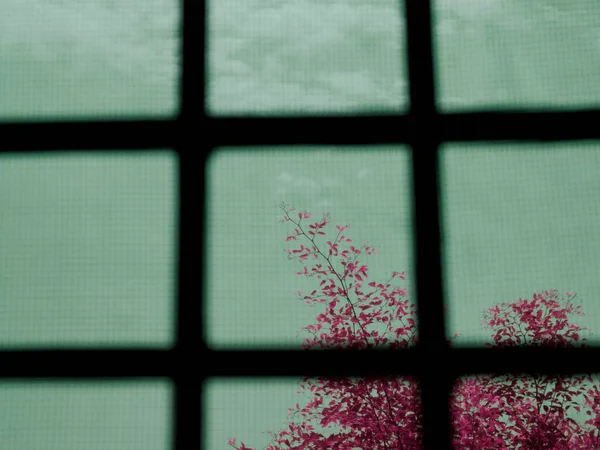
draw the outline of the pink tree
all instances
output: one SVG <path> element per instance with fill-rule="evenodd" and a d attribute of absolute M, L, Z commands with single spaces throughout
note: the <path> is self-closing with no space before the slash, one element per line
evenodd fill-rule
<path fill-rule="evenodd" d="M 451 405 L 456 433 L 455 439 L 460 448 L 527 448 L 546 449 L 596 448 L 588 445 L 597 437 L 597 432 L 583 427 L 567 414 L 570 410 L 582 411 L 576 400 L 586 392 L 584 386 L 585 381 L 594 382 L 590 376 L 570 377 L 508 374 L 510 375 L 487 375 L 472 377 L 462 377 L 457 384 Z M 568 316 L 574 314 L 582 315 L 581 306 L 575 307 L 572 301 L 576 294 L 566 293 L 566 299 L 559 297 L 556 290 L 535 294 L 532 300 L 520 299 L 516 302 L 499 304 L 484 312 L 484 323 L 493 330 L 493 343 L 486 346 L 503 347 L 522 345 L 537 346 L 574 347 L 578 341 L 584 346 L 580 333 L 585 327 L 569 324 Z M 587 394 L 595 397 L 594 388 Z"/>
<path fill-rule="evenodd" d="M 359 260 L 362 256 L 378 253 L 365 242 L 356 248 L 344 232 L 350 227 L 337 225 L 333 238 L 327 239 L 325 230 L 330 221 L 327 213 L 318 221 L 306 224 L 312 214 L 281 203 L 280 207 L 285 214 L 280 220 L 295 227 L 285 242 L 295 241 L 299 246 L 286 250 L 290 259 L 298 260 L 303 267 L 296 275 L 314 278 L 320 287 L 307 295 L 298 294 L 308 305 L 323 304 L 326 311 L 317 315 L 316 322 L 303 328 L 309 335 L 301 346 L 307 350 L 315 348 L 330 349 L 340 348 L 369 349 L 378 347 L 405 348 L 417 344 L 416 306 L 407 297 L 407 289 L 395 285 L 396 280 L 405 280 L 404 272 L 395 272 L 383 283 L 369 281 L 368 267 Z M 480 375 L 458 379 L 450 405 L 455 432 L 453 446 L 458 449 L 593 448 L 598 441 L 600 394 L 596 387 L 584 393 L 584 377 L 532 377 L 505 375 Z M 422 432 L 419 387 L 415 378 L 398 376 L 380 377 L 307 377 L 303 378 L 300 392 L 312 396 L 305 407 L 290 408 L 291 420 L 287 427 L 277 433 L 271 433 L 272 442 L 266 450 L 295 449 L 421 449 Z M 559 299 L 556 291 L 544 292 L 533 299 L 498 305 L 485 312 L 484 321 L 493 331 L 494 346 L 539 345 L 573 346 L 583 328 L 568 323 L 568 314 L 584 314 L 572 304 L 573 295 L 568 294 L 566 303 Z M 570 408 L 582 409 L 573 399 L 584 394 L 589 414 L 597 418 L 586 421 L 586 429 L 564 413 Z M 238 447 L 234 438 L 229 438 L 229 444 L 236 449 L 249 449 L 243 443 Z"/>

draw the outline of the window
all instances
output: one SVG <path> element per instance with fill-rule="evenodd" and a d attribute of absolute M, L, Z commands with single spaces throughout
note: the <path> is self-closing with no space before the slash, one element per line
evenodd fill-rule
<path fill-rule="evenodd" d="M 170 378 L 173 388 L 172 449 L 202 448 L 202 382 L 209 377 L 274 377 L 303 375 L 302 367 L 315 367 L 319 375 L 371 375 L 395 373 L 419 377 L 422 388 L 425 438 L 425 449 L 449 448 L 448 395 L 456 377 L 465 374 L 514 371 L 569 374 L 600 371 L 600 349 L 507 349 L 447 348 L 443 298 L 446 290 L 442 277 L 442 239 L 438 170 L 440 145 L 449 142 L 517 140 L 551 141 L 600 138 L 596 123 L 600 123 L 600 110 L 528 112 L 483 112 L 439 113 L 436 108 L 435 78 L 432 48 L 431 2 L 424 0 L 405 0 L 409 111 L 405 114 L 274 117 L 212 117 L 207 113 L 208 97 L 205 59 L 198 49 L 206 49 L 207 2 L 184 0 L 182 12 L 182 69 L 179 96 L 179 113 L 175 119 L 75 120 L 12 122 L 10 116 L 0 126 L 0 151 L 26 153 L 82 150 L 88 152 L 103 150 L 173 149 L 178 155 L 178 252 L 175 258 L 177 278 L 174 346 L 165 349 L 154 346 L 119 348 L 4 349 L 0 352 L 2 384 L 13 378 L 25 383 L 37 378 L 80 380 L 120 378 L 152 380 Z M 210 350 L 206 345 L 203 273 L 210 261 L 204 259 L 205 181 L 203 166 L 212 150 L 222 146 L 297 145 L 339 145 L 404 144 L 412 147 L 416 282 L 421 345 L 390 359 L 391 352 L 334 353 L 268 350 Z M 161 111 L 171 108 L 166 100 Z M 165 404 L 164 396 L 154 402 Z M 276 367 L 269 363 L 274 360 L 280 361 Z"/>

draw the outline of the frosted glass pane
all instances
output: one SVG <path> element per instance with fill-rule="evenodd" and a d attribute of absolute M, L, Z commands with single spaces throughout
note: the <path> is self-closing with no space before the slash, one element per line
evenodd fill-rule
<path fill-rule="evenodd" d="M 562 143 L 485 144 L 455 144 L 445 146 L 442 151 L 442 197 L 444 232 L 444 276 L 448 301 L 448 329 L 450 333 L 460 332 L 465 334 L 455 342 L 473 344 L 491 343 L 492 328 L 480 324 L 482 311 L 498 304 L 518 302 L 520 298 L 532 302 L 534 294 L 556 289 L 561 303 L 567 303 L 566 292 L 577 294 L 570 302 L 576 307 L 581 306 L 585 316 L 568 316 L 569 323 L 586 327 L 595 334 L 579 333 L 581 338 L 587 338 L 589 344 L 597 345 L 600 327 L 600 303 L 597 298 L 600 245 L 600 178 L 600 144 L 596 140 Z"/>
<path fill-rule="evenodd" d="M 364 240 L 377 249 L 378 255 L 359 254 L 358 261 L 368 267 L 368 278 L 363 281 L 365 293 L 370 292 L 369 282 L 385 283 L 396 272 L 406 272 L 406 280 L 394 278 L 390 284 L 405 290 L 403 298 L 415 299 L 410 290 L 413 286 L 411 204 L 412 173 L 408 148 L 380 146 L 348 149 L 331 147 L 259 148 L 220 148 L 207 161 L 207 239 L 206 324 L 208 344 L 214 348 L 237 347 L 281 347 L 298 348 L 309 335 L 301 328 L 316 323 L 317 315 L 325 311 L 326 304 L 307 305 L 303 298 L 298 298 L 298 289 L 304 297 L 316 289 L 321 296 L 320 280 L 296 275 L 304 266 L 297 260 L 289 260 L 285 250 L 309 243 L 301 240 L 284 242 L 295 227 L 279 221 L 284 213 L 275 206 L 284 201 L 297 209 L 313 212 L 313 218 L 303 221 L 308 224 L 321 220 L 325 211 L 330 214 L 331 223 L 327 225 L 326 236 L 319 235 L 316 241 L 323 251 L 328 252 L 326 241 L 336 237 L 334 224 L 351 226 L 343 234 L 354 241 L 346 244 L 361 247 Z M 352 287 L 350 294 L 353 301 L 355 293 Z"/>
<path fill-rule="evenodd" d="M 111 116 L 134 116 L 139 115 L 172 116 L 177 112 L 177 88 L 179 73 L 179 2 L 172 0 L 99 1 L 65 0 L 2 0 L 2 12 L 0 16 L 0 120 Z"/>
<path fill-rule="evenodd" d="M 438 105 L 445 111 L 457 111 L 477 108 L 494 109 L 516 108 L 541 109 L 547 108 L 574 109 L 597 106 L 600 102 L 600 36 L 600 3 L 594 0 L 525 2 L 518 0 L 436 0 L 435 5 L 435 34 Z"/>
<path fill-rule="evenodd" d="M 354 1 L 337 2 L 314 0 L 291 0 L 280 2 L 257 0 L 211 0 L 209 4 L 209 24 L 208 111 L 214 115 L 249 113 L 262 115 L 355 112 L 398 112 L 406 109 L 408 105 L 406 81 L 403 6 L 400 0 Z"/>
<path fill-rule="evenodd" d="M 204 411 L 204 419 L 202 432 L 203 438 L 202 448 L 228 448 L 227 439 L 236 437 L 238 446 L 242 441 L 252 448 L 263 449 L 267 447 L 270 441 L 270 436 L 266 434 L 267 430 L 276 432 L 286 424 L 288 409 L 305 398 L 298 393 L 300 378 L 256 380 L 250 379 L 210 379 L 204 383 L 204 402 L 202 406 Z"/>
<path fill-rule="evenodd" d="M 107 345 L 111 346 L 150 345 L 168 346 L 172 342 L 175 277 L 175 246 L 177 219 L 176 156 L 167 150 L 154 152 L 10 154 L 0 154 L 0 294 L 3 303 L 0 318 L 0 347 L 30 346 L 37 347 Z"/>
<path fill-rule="evenodd" d="M 170 448 L 171 436 L 171 384 L 165 381 L 155 382 L 136 381 L 132 382 L 64 382 L 60 381 L 44 382 L 9 382 L 3 381 L 0 385 L 0 447 L 10 449 L 44 450 L 49 449 L 76 450 L 166 450 Z"/>

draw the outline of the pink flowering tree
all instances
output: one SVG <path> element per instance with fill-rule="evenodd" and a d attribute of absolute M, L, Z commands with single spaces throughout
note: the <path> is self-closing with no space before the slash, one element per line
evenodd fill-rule
<path fill-rule="evenodd" d="M 281 203 L 280 207 L 284 214 L 281 220 L 294 228 L 284 241 L 294 244 L 286 250 L 289 257 L 302 263 L 297 275 L 315 279 L 318 288 L 307 295 L 297 294 L 309 305 L 321 305 L 326 309 L 316 317 L 316 322 L 303 328 L 308 336 L 301 346 L 306 349 L 334 349 L 407 348 L 417 343 L 416 305 L 407 298 L 407 289 L 396 284 L 405 280 L 404 272 L 394 271 L 385 282 L 370 281 L 368 267 L 360 260 L 366 255 L 378 254 L 366 241 L 358 248 L 347 235 L 348 225 L 338 225 L 328 237 L 329 215 L 325 212 L 320 220 L 311 221 L 312 214 Z M 453 444 L 456 449 L 545 449 L 598 448 L 600 419 L 600 393 L 597 387 L 586 390 L 583 386 L 584 380 L 593 381 L 590 377 L 575 377 L 508 375 L 479 375 L 459 378 L 450 405 L 454 430 Z M 290 423 L 278 433 L 271 433 L 272 441 L 266 450 L 303 449 L 418 449 L 422 447 L 422 427 L 419 386 L 416 378 L 401 376 L 360 377 L 307 377 L 302 379 L 300 392 L 310 396 L 307 405 L 290 408 Z M 584 346 L 580 333 L 586 328 L 568 323 L 568 315 L 583 314 L 580 307 L 573 306 L 574 294 L 566 293 L 566 300 L 558 297 L 557 291 L 546 291 L 530 300 L 499 304 L 484 312 L 485 325 L 492 329 L 493 344 L 485 345 L 499 347 L 523 345 Z M 566 413 L 571 409 L 581 412 L 583 407 L 590 418 L 583 427 Z M 231 438 L 227 441 L 235 449 L 251 449 Z M 577 397 L 586 399 L 583 405 L 577 403 Z"/>

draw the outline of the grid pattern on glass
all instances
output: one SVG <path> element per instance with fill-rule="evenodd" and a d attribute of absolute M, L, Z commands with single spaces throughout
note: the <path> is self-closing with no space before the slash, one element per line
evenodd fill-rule
<path fill-rule="evenodd" d="M 171 384 L 167 381 L 136 381 L 123 382 L 71 381 L 4 381 L 0 386 L 0 447 L 8 449 L 52 449 L 75 450 L 85 449 L 94 450 L 168 450 L 171 438 Z"/>
<path fill-rule="evenodd" d="M 237 149 L 231 148 L 217 149 L 207 164 L 207 257 L 211 264 L 207 268 L 206 326 L 209 345 L 215 348 L 288 346 L 295 349 L 310 336 L 300 331 L 302 327 L 315 323 L 318 314 L 324 312 L 326 305 L 319 303 L 307 305 L 303 297 L 316 290 L 322 295 L 318 278 L 296 275 L 303 270 L 304 260 L 289 260 L 285 249 L 312 245 L 308 239 L 284 242 L 296 227 L 288 223 L 280 223 L 284 211 L 275 206 L 283 201 L 297 209 L 314 213 L 312 219 L 303 219 L 306 226 L 322 219 L 324 211 L 329 213 L 331 222 L 325 230 L 326 236 L 317 236 L 314 243 L 324 252 L 329 252 L 327 243 L 337 236 L 335 225 L 351 225 L 343 234 L 354 241 L 339 244 L 339 251 L 352 245 L 361 248 L 363 239 L 378 250 L 378 255 L 363 253 L 358 260 L 369 268 L 368 278 L 363 281 L 365 292 L 377 288 L 366 287 L 370 281 L 384 283 L 395 272 L 406 272 L 406 280 L 394 279 L 391 283 L 407 289 L 412 283 L 412 237 L 410 221 L 410 156 L 407 148 L 397 147 L 370 148 L 366 151 L 340 148 L 278 148 Z M 311 258 L 305 262 L 308 270 L 321 261 Z M 340 255 L 335 267 L 342 269 Z M 356 296 L 354 290 L 350 288 L 350 297 Z"/>
<path fill-rule="evenodd" d="M 415 166 L 415 179 L 422 180 L 416 183 L 415 200 L 417 204 L 423 204 L 422 200 L 428 196 L 423 185 L 435 185 L 435 158 L 431 158 L 427 150 L 436 151 L 429 138 L 436 135 L 449 123 L 454 121 L 454 117 L 442 116 L 439 121 L 433 115 L 433 109 L 426 106 L 410 111 L 408 117 L 398 117 L 400 121 L 414 121 L 416 126 L 431 125 L 431 129 L 424 128 L 433 136 L 399 134 L 398 140 L 403 142 L 409 140 L 415 143 L 415 154 L 419 162 Z M 430 80 L 429 49 L 429 27 L 418 19 L 428 18 L 429 1 L 412 1 L 407 3 L 408 31 L 410 45 L 409 58 L 413 76 L 411 90 L 412 98 L 426 98 Z M 546 116 L 509 114 L 497 116 L 497 127 L 505 131 L 492 135 L 491 139 L 503 139 L 497 136 L 514 134 L 508 125 L 516 119 L 521 120 L 535 131 L 527 134 L 528 138 L 564 139 L 564 134 L 577 138 L 593 135 L 591 128 L 578 126 L 577 120 L 581 116 L 569 114 L 559 116 L 565 120 L 554 132 L 539 126 Z M 177 374 L 179 393 L 176 398 L 176 402 L 177 448 L 187 448 L 184 443 L 193 440 L 197 449 L 200 445 L 200 435 L 195 424 L 201 423 L 193 396 L 185 395 L 190 387 L 183 380 L 190 379 L 179 371 L 183 365 L 176 365 L 172 368 L 164 369 L 170 374 Z M 424 416 L 431 418 L 430 426 L 425 437 L 439 435 L 438 431 L 444 428 L 444 414 L 440 414 L 446 399 L 435 395 L 444 392 L 438 386 L 449 380 L 448 374 L 426 372 L 427 368 L 418 360 L 408 370 L 414 373 L 419 373 L 425 383 L 424 390 L 425 407 L 429 409 Z M 195 224 L 191 211 L 195 208 L 193 192 L 200 191 L 204 182 L 203 178 L 187 171 L 187 176 L 182 179 L 182 199 L 187 199 L 182 202 L 182 226 L 184 238 L 181 243 L 182 249 L 191 246 L 195 239 L 193 229 Z M 459 369 L 467 372 L 488 371 L 498 363 L 507 365 L 496 372 L 500 372 L 514 366 L 514 360 L 507 354 L 495 361 L 496 355 L 488 351 L 469 350 L 461 351 L 451 351 L 447 356 L 464 357 Z M 197 263 L 197 251 L 182 251 L 180 278 L 189 289 L 184 289 L 180 298 L 180 311 L 188 312 L 201 303 L 197 301 L 201 284 L 189 281 L 188 275 Z M 430 206 L 426 209 L 418 208 L 419 232 L 417 236 L 419 257 L 422 251 L 435 266 L 438 259 L 437 232 L 435 224 L 430 226 L 424 218 L 423 210 L 431 214 L 436 224 L 437 212 Z M 600 358 L 581 358 L 581 355 L 598 355 L 596 350 L 578 354 L 572 349 L 561 354 L 561 358 L 545 358 L 551 362 L 535 361 L 531 357 L 524 366 L 549 372 L 563 368 L 566 360 L 584 367 L 593 367 L 593 371 L 597 371 L 597 362 Z M 203 41 L 198 39 L 203 33 L 189 32 L 193 29 L 202 31 L 202 12 L 205 8 L 204 2 L 185 1 L 186 49 L 191 49 L 194 45 Z M 146 376 L 152 376 L 153 368 L 146 363 L 141 369 L 137 364 L 144 361 L 143 354 L 134 352 L 118 352 L 110 351 L 102 354 L 110 356 L 125 356 L 120 360 L 126 364 L 120 365 L 107 364 L 113 372 L 118 374 L 134 372 Z M 213 375 L 217 372 L 227 374 L 252 374 L 256 366 L 235 366 L 228 361 L 229 352 L 203 352 L 202 356 L 210 354 L 217 360 L 216 364 L 200 369 L 203 374 Z M 98 353 L 88 351 L 81 353 L 68 351 L 48 353 L 50 355 L 64 355 L 57 371 L 62 377 L 69 373 L 81 375 L 79 362 L 95 357 Z M 201 339 L 203 330 L 197 324 L 194 318 L 198 314 L 180 314 L 179 326 L 183 330 L 180 334 L 183 347 L 191 348 Z M 420 292 L 429 291 L 432 295 L 420 297 L 437 304 L 432 310 L 434 317 L 436 309 L 441 317 L 441 281 L 435 269 L 432 281 L 426 279 L 423 269 L 419 281 Z M 12 372 L 19 377 L 28 377 L 23 373 L 31 374 L 39 361 L 43 359 L 44 354 L 23 352 L 3 352 L 5 358 L 23 363 L 29 370 Z M 204 149 L 208 149 L 211 142 L 218 146 L 222 138 L 211 125 L 211 121 L 200 115 L 198 126 L 209 125 L 201 136 Z M 44 135 L 44 141 L 29 141 L 21 147 L 25 150 L 52 150 L 62 147 L 56 142 L 62 142 L 56 133 L 48 139 Z M 321 367 L 325 370 L 337 367 L 348 373 L 352 371 L 350 364 L 357 364 L 348 358 L 332 356 L 331 360 L 327 359 Z M 288 352 L 273 353 L 273 352 L 254 351 L 242 355 L 264 361 L 277 355 L 288 361 L 295 356 Z M 385 353 L 377 354 L 364 351 L 359 358 L 365 361 L 366 356 L 386 368 L 383 372 L 397 365 L 385 362 L 389 355 Z M 184 80 L 184 85 L 181 94 L 184 99 L 200 98 L 196 95 L 192 95 L 196 90 L 194 77 L 189 77 Z M 472 119 L 466 119 L 467 126 L 456 135 L 460 139 L 472 139 L 477 130 Z M 179 139 L 173 138 L 178 150 L 185 154 L 191 150 L 195 151 L 197 142 L 192 140 L 184 146 Z M 344 132 L 340 126 L 344 121 L 337 121 L 338 125 L 331 128 L 325 137 L 332 142 L 336 136 L 342 138 Z M 261 365 L 268 369 L 262 374 L 272 376 L 287 373 L 282 367 L 293 365 L 272 366 L 268 364 Z M 258 145 L 262 138 L 245 130 L 243 145 Z M 360 117 L 354 123 L 362 126 L 371 123 L 383 124 L 387 118 L 377 118 L 372 122 Z M 312 363 L 318 360 L 317 352 L 303 352 L 301 358 Z M 93 128 L 99 127 L 110 132 L 119 129 L 114 123 L 102 124 L 94 123 Z M 287 135 L 278 144 L 298 144 L 298 135 L 291 137 Z M 133 136 L 136 128 L 134 124 L 127 124 L 125 128 L 130 138 L 129 143 L 134 142 Z M 422 325 L 428 336 L 433 337 L 432 323 L 427 321 Z M 187 75 L 191 72 L 193 58 L 186 58 L 184 64 Z M 175 358 L 187 355 L 179 352 L 159 352 L 158 355 L 171 355 Z M 3 131 L 7 131 L 9 136 L 14 136 L 16 128 L 0 125 Z M 265 119 L 261 119 L 258 123 L 269 126 L 280 122 Z M 40 129 L 34 124 L 19 128 L 27 131 Z M 430 356 L 431 352 L 429 348 L 424 348 L 416 354 Z M 70 137 L 65 138 L 74 148 L 79 146 L 73 142 L 82 142 Z M 119 149 L 123 147 L 117 138 L 110 148 Z M 366 133 L 375 142 L 378 138 L 376 132 L 371 131 Z M 432 440 L 425 448 L 442 448 Z M 53 373 L 53 369 L 39 367 L 41 373 Z M 65 124 L 56 124 L 54 129 L 60 131 L 65 129 Z M 541 352 L 528 350 L 528 354 L 537 357 Z M 234 133 L 243 130 L 234 125 L 230 131 Z M 300 126 L 303 122 L 294 120 L 287 123 Z M 191 108 L 186 112 L 192 112 L 194 108 L 192 99 L 188 104 Z M 179 123 L 189 123 L 186 117 L 181 117 Z M 10 370 L 5 369 L 2 375 L 5 379 Z M 389 134 L 380 141 L 390 142 Z M 196 166 L 188 165 L 188 170 L 197 170 Z M 597 112 L 590 112 L 588 116 L 597 117 Z M 468 357 L 474 354 L 480 356 L 480 359 Z M 309 137 L 306 142 L 313 143 L 314 139 Z M 426 142 L 412 139 L 422 137 Z M 91 142 L 81 147 L 93 146 Z M 71 358 L 77 355 L 82 359 Z M 445 440 L 442 432 L 441 441 Z M 432 343 L 439 341 L 435 338 Z M 433 247 L 430 242 L 436 243 Z"/>
<path fill-rule="evenodd" d="M 600 80 L 597 75 L 600 69 L 600 4 L 593 0 L 570 2 L 559 1 L 523 2 L 516 0 L 436 0 L 434 30 L 438 93 L 438 105 L 445 111 L 456 111 L 479 108 L 492 109 L 520 108 L 537 109 L 571 109 L 597 106 L 600 102 Z"/>
<path fill-rule="evenodd" d="M 54 153 L 35 155 L 5 153 L 0 156 L 0 278 L 0 298 L 4 298 L 0 320 L 0 347 L 44 347 L 98 345 L 121 346 L 145 344 L 167 346 L 172 342 L 175 287 L 176 188 L 176 155 L 169 151 L 150 152 Z"/>
<path fill-rule="evenodd" d="M 277 432 L 288 419 L 288 410 L 304 398 L 297 393 L 301 379 L 297 378 L 283 379 L 278 378 L 267 380 L 239 379 L 209 379 L 202 384 L 205 394 L 202 406 L 206 419 L 203 424 L 202 434 L 203 438 L 202 448 L 228 448 L 227 439 L 236 438 L 238 443 L 243 442 L 254 448 L 266 448 L 272 438 L 265 431 Z"/>
<path fill-rule="evenodd" d="M 456 343 L 480 344 L 493 342 L 494 327 L 487 326 L 495 313 L 487 312 L 489 319 L 481 325 L 482 312 L 505 302 L 519 307 L 519 313 L 511 312 L 511 320 L 517 320 L 529 309 L 536 314 L 539 308 L 532 304 L 536 296 L 538 306 L 553 299 L 566 308 L 569 302 L 587 315 L 568 314 L 569 323 L 589 327 L 578 336 L 597 343 L 600 308 L 596 300 L 598 255 L 600 247 L 600 232 L 597 225 L 600 219 L 599 182 L 597 175 L 600 165 L 600 149 L 598 141 L 578 141 L 566 143 L 476 144 L 448 144 L 442 148 L 441 178 L 445 242 L 444 275 L 448 296 L 448 328 L 451 333 L 460 332 L 464 334 Z M 549 307 L 558 308 L 547 303 L 540 314 L 547 315 Z M 526 339 L 531 343 L 533 333 L 531 329 Z"/>
<path fill-rule="evenodd" d="M 77 0 L 50 1 L 34 0 L 3 0 L 0 18 L 0 65 L 2 72 L 0 79 L 0 119 L 55 119 L 59 117 L 122 116 L 171 116 L 176 112 L 179 59 L 179 2 L 172 0 L 154 0 L 82 2 Z"/>
<path fill-rule="evenodd" d="M 336 2 L 332 1 L 300 0 L 278 2 L 257 0 L 214 0 L 209 2 L 209 53 L 207 110 L 213 115 L 236 114 L 285 115 L 360 112 L 399 112 L 407 108 L 406 75 L 404 55 L 405 49 L 402 2 L 398 0 Z"/>
<path fill-rule="evenodd" d="M 399 444 L 409 447 L 416 442 L 420 427 L 418 420 L 414 420 L 419 412 L 418 382 L 412 377 L 348 377 L 332 378 L 322 377 L 309 379 L 295 378 L 276 378 L 268 380 L 210 378 L 203 384 L 206 394 L 202 407 L 207 418 L 203 428 L 203 448 L 225 448 L 229 440 L 234 439 L 233 444 L 239 448 L 243 443 L 251 448 L 264 449 L 279 439 L 291 441 L 290 448 L 304 448 L 302 434 L 309 435 L 314 432 L 315 441 L 329 448 L 346 448 L 357 433 L 357 442 L 366 444 L 354 448 L 385 448 L 402 448 Z M 290 425 L 300 427 L 301 432 L 290 432 Z M 396 433 L 391 429 L 395 426 L 403 427 L 402 431 Z M 355 425 L 343 427 L 343 423 L 352 423 Z"/>

